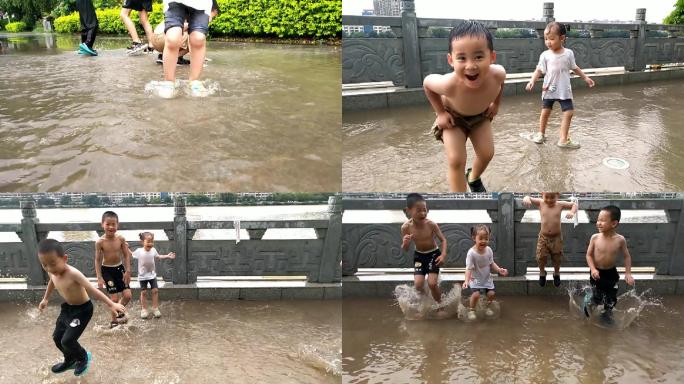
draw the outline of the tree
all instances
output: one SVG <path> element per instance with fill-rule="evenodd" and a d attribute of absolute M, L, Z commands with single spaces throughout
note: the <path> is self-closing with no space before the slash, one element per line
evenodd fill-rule
<path fill-rule="evenodd" d="M 111 197 L 105 196 L 101 198 L 101 204 L 106 205 L 111 205 L 112 203 L 112 202 L 110 198 Z"/>
<path fill-rule="evenodd" d="M 161 199 L 162 203 L 167 204 L 173 204 L 173 199 L 168 195 L 166 195 Z"/>
<path fill-rule="evenodd" d="M 49 207 L 54 207 L 55 205 L 55 201 L 52 199 L 48 197 L 42 197 L 37 200 L 37 205 Z"/>
<path fill-rule="evenodd" d="M 89 207 L 96 207 L 101 205 L 101 203 L 100 199 L 97 195 L 93 194 L 92 195 L 88 195 L 83 198 L 83 202 Z"/>
<path fill-rule="evenodd" d="M 60 198 L 60 206 L 67 206 L 72 204 L 72 200 L 70 196 L 66 195 Z"/>
<path fill-rule="evenodd" d="M 15 19 L 20 19 L 23 21 L 33 29 L 35 22 L 43 16 L 48 14 L 59 4 L 60 0 L 0 0 L 0 10 L 14 16 Z"/>
<path fill-rule="evenodd" d="M 233 193 L 219 193 L 218 196 L 218 201 L 225 203 L 233 203 L 237 201 L 237 195 Z"/>
<path fill-rule="evenodd" d="M 200 194 L 192 194 L 187 196 L 186 201 L 187 205 L 198 205 L 207 204 L 211 202 L 211 200 L 208 196 Z"/>
<path fill-rule="evenodd" d="M 684 24 L 684 0 L 677 0 L 676 4 L 674 5 L 675 9 L 664 19 L 663 24 Z"/>

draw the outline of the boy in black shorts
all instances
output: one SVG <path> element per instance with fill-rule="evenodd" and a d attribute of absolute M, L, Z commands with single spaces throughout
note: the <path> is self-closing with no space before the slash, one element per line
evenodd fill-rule
<path fill-rule="evenodd" d="M 116 233 L 118 226 L 118 216 L 113 211 L 106 211 L 102 217 L 102 227 L 106 232 L 96 243 L 95 267 L 99 288 L 105 286 L 112 300 L 125 306 L 132 298 L 130 287 L 130 275 L 131 253 L 124 238 Z M 121 314 L 118 316 L 113 316 L 110 325 L 114 327 L 127 321 L 125 315 Z M 117 295 L 121 292 L 121 298 Z"/>
<path fill-rule="evenodd" d="M 152 0 L 124 0 L 124 3 L 120 13 L 120 17 L 133 41 L 131 46 L 128 49 L 128 54 L 135 54 L 141 52 L 149 46 L 141 42 L 134 24 L 130 17 L 131 10 L 135 10 L 139 12 L 139 19 L 147 37 L 149 43 L 152 39 L 153 33 L 151 25 L 148 20 L 148 13 L 152 12 Z"/>
<path fill-rule="evenodd" d="M 427 218 L 427 207 L 425 199 L 419 194 L 413 192 L 407 196 L 407 205 L 406 212 L 409 218 L 401 227 L 402 241 L 402 249 L 407 252 L 411 241 L 415 243 L 414 266 L 414 287 L 423 294 L 425 275 L 428 275 L 428 286 L 435 301 L 441 302 L 441 292 L 438 285 L 439 266 L 443 264 L 446 257 L 447 242 L 438 225 Z M 435 241 L 436 236 L 442 243 L 441 252 Z"/>

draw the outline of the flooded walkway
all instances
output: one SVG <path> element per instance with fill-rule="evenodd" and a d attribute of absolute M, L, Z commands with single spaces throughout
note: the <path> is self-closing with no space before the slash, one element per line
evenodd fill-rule
<path fill-rule="evenodd" d="M 60 307 L 52 304 L 42 315 L 33 305 L 25 303 L 0 303 L 0 324 L 4 325 L 0 337 L 0 345 L 12 347 L 4 348 L 0 373 L 0 383 L 103 383 L 107 382 L 130 383 L 215 383 L 219 381 L 281 384 L 289 380 L 301 383 L 338 383 L 340 378 L 341 330 L 340 302 L 302 301 L 274 302 L 218 302 L 164 301 L 164 289 L 160 290 L 162 318 L 146 320 L 139 319 L 139 304 L 137 300 L 129 308 L 132 319 L 129 324 L 112 330 L 108 328 L 109 314 L 103 303 L 96 304 L 94 316 L 80 340 L 83 346 L 93 354 L 94 362 L 88 373 L 81 379 L 76 378 L 71 371 L 60 375 L 49 373 L 49 367 L 61 359 L 61 355 L 54 345 L 51 335 Z"/>
<path fill-rule="evenodd" d="M 162 79 L 162 66 L 155 63 L 156 55 L 127 56 L 124 48 L 130 41 L 125 38 L 98 38 L 99 57 L 80 57 L 77 53 L 78 36 L 28 35 L 0 35 L 0 191 L 73 191 L 96 190 L 121 191 L 133 190 L 280 191 L 300 190 L 305 178 L 307 191 L 339 191 L 341 159 L 340 121 L 341 117 L 339 52 L 336 48 L 244 43 L 208 42 L 207 57 L 211 59 L 201 77 L 220 91 L 208 97 L 195 99 L 184 95 L 172 100 L 163 100 L 145 93 L 145 84 Z M 187 79 L 189 67 L 178 67 L 178 79 Z"/>
<path fill-rule="evenodd" d="M 421 383 L 628 383 L 678 383 L 684 381 L 684 330 L 681 326 L 681 314 L 684 309 L 684 297 L 664 297 L 661 306 L 647 306 L 630 326 L 622 331 L 603 329 L 576 318 L 569 311 L 567 297 L 519 297 L 501 296 L 501 315 L 500 319 L 467 323 L 455 319 L 420 321 L 405 320 L 398 306 L 390 299 L 343 299 L 343 383 L 378 383 L 382 382 Z"/>
<path fill-rule="evenodd" d="M 534 191 L 549 190 L 572 191 L 663 191 L 684 189 L 684 169 L 680 165 L 684 160 L 684 112 L 681 107 L 684 91 L 683 82 L 654 82 L 619 86 L 575 90 L 575 113 L 570 132 L 571 138 L 583 146 L 578 150 L 562 150 L 556 147 L 560 123 L 560 108 L 555 105 L 547 130 L 547 144 L 538 145 L 520 138 L 520 134 L 537 131 L 541 105 L 539 92 L 523 96 L 505 96 L 493 125 L 496 153 L 483 178 L 486 188 L 492 191 Z M 443 146 L 427 133 L 435 115 L 429 105 L 389 109 L 344 112 L 343 121 L 343 190 L 351 192 L 388 191 L 448 191 L 446 176 L 446 161 Z M 603 165 L 602 160 L 607 157 L 617 157 L 627 160 L 631 166 L 625 170 L 614 170 Z M 468 165 L 472 162 L 474 152 L 468 143 Z"/>

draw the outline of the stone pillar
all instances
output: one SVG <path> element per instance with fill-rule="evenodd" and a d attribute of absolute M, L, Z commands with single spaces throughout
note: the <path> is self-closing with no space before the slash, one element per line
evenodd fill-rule
<path fill-rule="evenodd" d="M 514 232 L 515 220 L 515 203 L 513 193 L 500 193 L 498 197 L 498 209 L 497 232 L 496 243 L 497 241 L 497 252 L 494 254 L 498 264 L 502 267 L 508 269 L 510 275 L 517 275 L 518 272 L 515 269 L 515 236 Z"/>
<path fill-rule="evenodd" d="M 28 271 L 27 280 L 28 286 L 41 286 L 45 285 L 47 281 L 47 277 L 41 266 L 37 253 L 39 238 L 36 229 L 36 225 L 39 221 L 36 214 L 35 203 L 32 201 L 21 201 L 20 206 L 22 211 L 21 230 L 18 234 L 24 245 L 27 258 Z"/>
<path fill-rule="evenodd" d="M 404 58 L 405 80 L 405 87 L 412 88 L 422 87 L 421 61 L 420 56 L 418 31 L 414 0 L 401 0 L 402 37 Z"/>
<path fill-rule="evenodd" d="M 668 274 L 676 276 L 684 276 L 684 199 L 681 199 L 680 209 L 678 217 L 673 217 L 676 215 L 668 215 L 668 220 L 671 222 L 677 219 L 676 230 L 673 243 L 673 248 L 670 254 L 670 261 Z M 658 271 L 659 275 L 664 272 Z"/>
<path fill-rule="evenodd" d="M 340 195 L 329 196 L 328 206 L 329 218 L 329 224 L 325 236 L 318 278 L 315 282 L 327 283 L 334 282 L 338 276 L 338 271 L 341 267 L 341 255 L 342 221 L 342 199 Z"/>
<path fill-rule="evenodd" d="M 266 229 L 247 229 L 247 231 L 249 235 L 249 239 L 252 240 L 261 240 L 263 237 L 266 231 Z"/>
<path fill-rule="evenodd" d="M 646 8 L 638 8 L 636 11 L 636 22 L 638 25 L 638 30 L 634 33 L 630 33 L 630 37 L 634 36 L 635 41 L 634 52 L 634 59 L 632 63 L 627 63 L 625 67 L 629 71 L 644 71 L 646 64 L 644 54 L 644 48 L 646 36 Z"/>
<path fill-rule="evenodd" d="M 196 276 L 189 278 L 188 268 L 189 260 L 188 248 L 186 206 L 186 202 L 184 197 L 176 196 L 174 202 L 174 232 L 173 237 L 174 251 L 177 257 L 174 259 L 173 280 L 173 284 L 190 284 L 195 282 Z"/>
<path fill-rule="evenodd" d="M 543 18 L 547 24 L 551 22 L 555 21 L 554 14 L 554 3 L 552 2 L 546 2 L 544 3 L 543 4 Z"/>

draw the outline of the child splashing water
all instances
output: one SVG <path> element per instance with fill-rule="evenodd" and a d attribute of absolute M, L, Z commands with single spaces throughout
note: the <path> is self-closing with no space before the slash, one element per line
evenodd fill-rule
<path fill-rule="evenodd" d="M 141 313 L 141 318 L 147 319 L 149 315 L 147 308 L 147 303 L 145 298 L 148 287 L 151 291 L 152 299 L 152 312 L 155 318 L 161 317 L 161 313 L 159 309 L 158 285 L 157 284 L 155 268 L 155 259 L 174 259 L 176 254 L 172 252 L 166 255 L 160 255 L 154 247 L 154 235 L 150 232 L 141 232 L 139 236 L 143 246 L 137 249 L 133 253 L 133 258 L 138 259 L 138 279 L 141 287 L 140 300 L 142 308 Z"/>
<path fill-rule="evenodd" d="M 486 295 L 487 299 L 487 304 L 485 314 L 489 317 L 494 316 L 494 311 L 491 307 L 495 296 L 494 286 L 491 271 L 497 272 L 502 276 L 508 276 L 508 271 L 504 268 L 499 267 L 493 260 L 493 251 L 489 246 L 490 228 L 485 225 L 479 225 L 471 229 L 471 235 L 475 243 L 472 248 L 468 251 L 466 259 L 466 269 L 465 280 L 463 284 L 463 289 L 470 288 L 472 293 L 469 302 L 468 320 L 475 320 L 476 316 L 475 309 L 481 295 Z"/>

